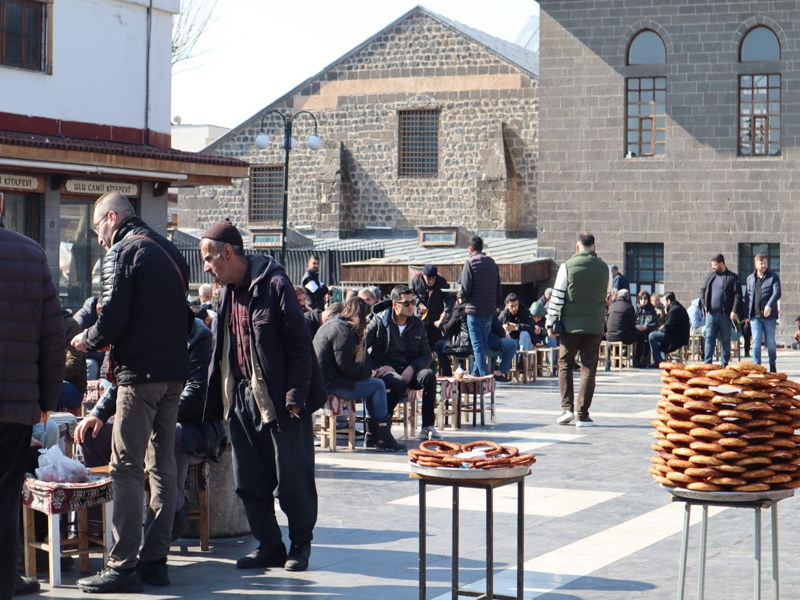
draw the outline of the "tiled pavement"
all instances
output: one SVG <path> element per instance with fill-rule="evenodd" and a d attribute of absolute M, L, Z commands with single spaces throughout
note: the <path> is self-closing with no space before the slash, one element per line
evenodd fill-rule
<path fill-rule="evenodd" d="M 498 425 L 446 433 L 449 440 L 495 439 L 533 450 L 539 459 L 526 483 L 525 524 L 525 598 L 548 600 L 668 599 L 676 596 L 682 510 L 648 475 L 651 429 L 660 383 L 657 370 L 600 372 L 592 415 L 597 427 L 588 430 L 554 424 L 560 411 L 556 379 L 542 378 L 536 384 L 503 386 L 498 390 Z M 180 540 L 170 555 L 171 588 L 148 588 L 142 597 L 216 599 L 245 595 L 309 600 L 348 599 L 418 599 L 418 483 L 409 479 L 406 456 L 359 450 L 317 454 L 317 482 L 321 503 L 309 571 L 302 573 L 241 571 L 235 568 L 235 559 L 254 548 L 253 538 L 212 540 L 211 552 L 201 553 L 196 540 Z M 706 598 L 733 600 L 753 598 L 753 514 L 749 509 L 716 509 L 710 517 Z M 449 490 L 428 488 L 428 598 L 450 598 L 450 525 Z M 462 492 L 461 535 L 461 582 L 483 584 L 485 548 L 483 498 Z M 511 486 L 496 491 L 495 531 L 496 591 L 515 583 L 515 488 Z M 781 596 L 786 600 L 800 597 L 800 501 L 793 498 L 780 502 Z M 767 512 L 763 513 L 763 597 L 770 597 L 770 526 Z M 687 598 L 696 598 L 699 526 L 692 527 Z M 41 595 L 62 598 L 85 597 L 75 588 L 76 570 L 65 574 L 65 587 L 52 591 L 45 586 Z M 800 352 L 780 351 L 778 365 L 794 379 L 800 381 Z M 92 569 L 100 569 L 100 559 L 92 559 Z"/>

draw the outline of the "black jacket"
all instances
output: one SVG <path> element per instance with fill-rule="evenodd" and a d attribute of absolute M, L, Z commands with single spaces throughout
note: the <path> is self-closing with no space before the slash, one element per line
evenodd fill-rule
<path fill-rule="evenodd" d="M 486 317 L 496 314 L 496 308 L 502 304 L 502 294 L 499 270 L 494 260 L 482 253 L 473 253 L 464 265 L 461 277 L 461 287 L 458 295 L 466 305 L 467 314 L 471 314 L 481 317 Z"/>
<path fill-rule="evenodd" d="M 472 354 L 471 340 L 467 326 L 466 311 L 466 307 L 462 302 L 455 307 L 451 316 L 447 322 L 442 324 L 441 329 L 443 336 L 447 340 L 445 346 L 450 349 L 452 354 L 461 354 L 468 355 Z"/>
<path fill-rule="evenodd" d="M 366 339 L 366 346 L 369 352 L 368 365 L 373 370 L 385 365 L 391 366 L 399 373 L 408 366 L 412 366 L 415 372 L 428 367 L 431 362 L 431 351 L 429 346 L 427 333 L 424 325 L 418 317 L 412 316 L 408 318 L 405 329 L 402 336 L 392 316 L 393 309 L 391 305 L 392 300 L 388 299 L 375 305 L 373 311 L 376 315 L 367 326 Z"/>
<path fill-rule="evenodd" d="M 315 351 L 325 383 L 326 390 L 343 389 L 353 389 L 357 381 L 368 379 L 371 375 L 371 370 L 365 361 L 359 362 L 355 361 L 356 335 L 351 324 L 337 316 L 327 321 L 318 331 L 313 341 Z"/>
<path fill-rule="evenodd" d="M 316 334 L 319 329 L 322 325 L 322 309 L 313 309 L 304 313 L 305 319 L 312 337 L 313 338 Z"/>
<path fill-rule="evenodd" d="M 145 382 L 149 383 L 186 380 L 190 371 L 186 341 L 188 335 L 184 283 L 189 281 L 189 270 L 185 260 L 172 243 L 153 230 L 137 217 L 130 217 L 114 232 L 111 247 L 103 261 L 103 288 L 101 313 L 96 323 L 84 332 L 84 344 L 89 352 L 111 345 L 117 383 L 123 385 Z M 159 246 L 167 252 L 183 274 L 183 283 L 175 268 Z M 131 238 L 135 235 L 144 235 L 158 244 L 139 238 Z"/>
<path fill-rule="evenodd" d="M 688 344 L 690 337 L 690 320 L 687 312 L 683 306 L 677 301 L 673 301 L 667 310 L 667 317 L 663 327 L 663 331 L 665 335 L 660 345 L 660 351 L 666 354 L 674 351 Z"/>
<path fill-rule="evenodd" d="M 635 311 L 631 303 L 625 300 L 616 300 L 609 308 L 607 319 L 607 328 L 606 337 L 608 341 L 617 342 L 630 343 L 635 339 L 636 324 L 637 324 Z"/>
<path fill-rule="evenodd" d="M 727 269 L 722 275 L 723 279 L 723 303 L 725 316 L 729 316 L 731 312 L 735 312 L 740 315 L 742 311 L 742 306 L 741 287 L 739 278 L 731 269 Z M 709 313 L 711 309 L 711 296 L 712 282 L 716 275 L 712 270 L 708 275 L 703 285 L 700 296 L 703 300 L 704 306 Z"/>
<path fill-rule="evenodd" d="M 509 333 L 509 337 L 518 340 L 521 332 L 524 331 L 528 332 L 533 342 L 535 336 L 534 331 L 535 324 L 528 308 L 520 302 L 518 310 L 516 314 L 511 314 L 505 307 L 499 316 L 499 320 L 502 326 L 508 323 L 514 323 L 518 325 L 518 330 Z"/>
<path fill-rule="evenodd" d="M 184 386 L 180 399 L 178 414 L 178 421 L 182 423 L 201 423 L 203 419 L 203 412 L 207 390 L 208 368 L 211 360 L 213 335 L 207 326 L 199 319 L 193 317 L 191 331 L 188 337 L 189 363 L 190 368 L 189 377 Z"/>
<path fill-rule="evenodd" d="M 441 291 L 449 287 L 445 278 L 438 274 L 433 286 L 428 286 L 425 281 L 423 275 L 419 274 L 412 282 L 412 288 L 416 305 L 424 304 L 428 310 L 427 316 L 423 319 L 427 325 L 431 325 L 441 318 L 444 312 L 444 320 L 447 320 L 453 309 L 454 299 L 450 293 Z"/>
<path fill-rule="evenodd" d="M 658 316 L 654 306 L 649 303 L 645 306 L 637 305 L 636 310 L 636 324 L 645 327 L 648 333 L 657 329 L 659 325 L 658 320 Z"/>
<path fill-rule="evenodd" d="M 308 269 L 303 278 L 301 284 L 306 293 L 306 303 L 309 309 L 325 309 L 325 298 L 329 291 L 327 287 L 319 279 L 318 272 Z"/>
<path fill-rule="evenodd" d="M 84 303 L 82 307 L 73 317 L 80 327 L 81 331 L 88 329 L 97 322 L 97 313 L 96 309 L 99 298 L 96 296 L 90 296 Z M 102 365 L 105 359 L 106 352 L 86 352 L 86 359 L 94 359 L 98 364 Z M 71 342 L 68 338 L 67 343 Z"/>

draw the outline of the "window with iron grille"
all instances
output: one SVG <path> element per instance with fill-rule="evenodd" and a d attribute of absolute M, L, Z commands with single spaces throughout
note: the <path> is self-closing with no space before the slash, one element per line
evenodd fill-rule
<path fill-rule="evenodd" d="M 40 71 L 44 70 L 43 51 L 44 44 L 45 16 L 46 9 L 44 4 L 29 0 L 0 0 L 0 64 L 15 67 Z"/>
<path fill-rule="evenodd" d="M 653 293 L 664 293 L 664 243 L 625 243 L 626 255 L 625 274 L 630 284 L 630 291 L 632 296 L 643 290 Z"/>
<path fill-rule="evenodd" d="M 740 102 L 739 139 L 739 156 L 778 156 L 781 150 L 780 135 L 781 100 L 781 74 L 761 74 L 759 75 L 739 75 Z"/>
<path fill-rule="evenodd" d="M 282 217 L 284 182 L 284 166 L 253 166 L 250 170 L 250 198 L 249 221 L 253 222 L 272 221 L 280 221 Z"/>
<path fill-rule="evenodd" d="M 754 261 L 755 256 L 761 254 L 767 257 L 767 264 L 769 269 L 779 275 L 781 266 L 780 261 L 780 243 L 739 243 L 739 267 L 738 272 L 741 285 L 745 287 L 747 276 L 755 270 Z"/>
<path fill-rule="evenodd" d="M 439 110 L 426 109 L 401 111 L 399 115 L 399 177 L 434 178 L 438 176 L 439 132 Z"/>
<path fill-rule="evenodd" d="M 626 142 L 626 157 L 664 155 L 666 147 L 666 77 L 637 77 L 626 79 Z"/>

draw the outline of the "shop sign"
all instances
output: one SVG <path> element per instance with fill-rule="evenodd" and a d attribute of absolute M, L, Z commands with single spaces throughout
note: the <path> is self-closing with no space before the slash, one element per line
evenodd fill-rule
<path fill-rule="evenodd" d="M 116 182 L 74 179 L 69 179 L 63 185 L 62 193 L 73 195 L 94 196 L 100 196 L 106 193 L 116 191 L 130 198 L 135 198 L 139 197 L 139 188 L 138 184 L 129 182 Z"/>
<path fill-rule="evenodd" d="M 0 173 L 0 191 L 14 191 L 33 192 L 40 193 L 44 192 L 45 184 L 45 176 L 40 177 L 7 173 Z"/>

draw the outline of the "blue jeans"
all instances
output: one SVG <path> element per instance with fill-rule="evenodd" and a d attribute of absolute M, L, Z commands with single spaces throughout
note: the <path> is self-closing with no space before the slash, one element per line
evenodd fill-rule
<path fill-rule="evenodd" d="M 492 316 L 483 317 L 467 314 L 467 324 L 475 359 L 475 369 L 480 376 L 485 376 L 489 375 L 487 363 L 487 343 L 491 330 Z"/>
<path fill-rule="evenodd" d="M 707 313 L 706 318 L 706 323 L 703 331 L 704 345 L 704 362 L 709 364 L 713 362 L 713 358 L 717 339 L 719 338 L 721 345 L 721 362 L 722 366 L 726 366 L 730 362 L 731 352 L 731 334 L 732 324 L 729 315 L 713 313 Z"/>
<path fill-rule="evenodd" d="M 82 403 L 84 394 L 78 390 L 76 386 L 67 381 L 63 381 L 59 397 L 57 406 L 69 409 L 77 409 Z"/>
<path fill-rule="evenodd" d="M 664 358 L 660 350 L 660 345 L 665 336 L 665 333 L 660 331 L 652 331 L 649 336 L 649 342 L 651 349 L 652 360 L 655 365 L 657 365 L 664 360 Z"/>
<path fill-rule="evenodd" d="M 503 349 L 487 348 L 486 355 L 491 358 L 490 371 L 493 373 L 497 357 L 502 358 L 498 369 L 503 375 L 507 376 L 509 372 L 513 358 L 517 350 L 517 341 L 511 338 L 499 338 Z M 477 369 L 477 360 L 473 368 L 472 375 L 476 376 L 480 375 Z"/>
<path fill-rule="evenodd" d="M 341 388 L 328 390 L 329 393 L 344 399 L 353 400 L 358 400 L 363 398 L 365 403 L 365 410 L 368 416 L 377 419 L 384 419 L 388 416 L 387 409 L 387 397 L 385 384 L 381 379 L 375 378 L 368 378 L 368 379 L 357 381 L 354 388 Z"/>
<path fill-rule="evenodd" d="M 752 353 L 753 361 L 757 364 L 761 364 L 761 354 L 762 334 L 767 346 L 770 370 L 776 369 L 776 343 L 775 339 L 776 329 L 776 319 L 770 318 L 753 318 L 750 320 L 752 335 Z"/>
<path fill-rule="evenodd" d="M 46 427 L 42 423 L 38 423 L 33 426 L 32 437 L 42 443 L 42 447 L 46 449 L 58 444 L 60 435 L 59 428 L 55 421 L 48 419 Z"/>
<path fill-rule="evenodd" d="M 533 343 L 531 339 L 530 334 L 526 331 L 522 331 L 519 336 L 518 343 L 518 347 L 520 351 L 528 351 L 533 349 Z"/>

